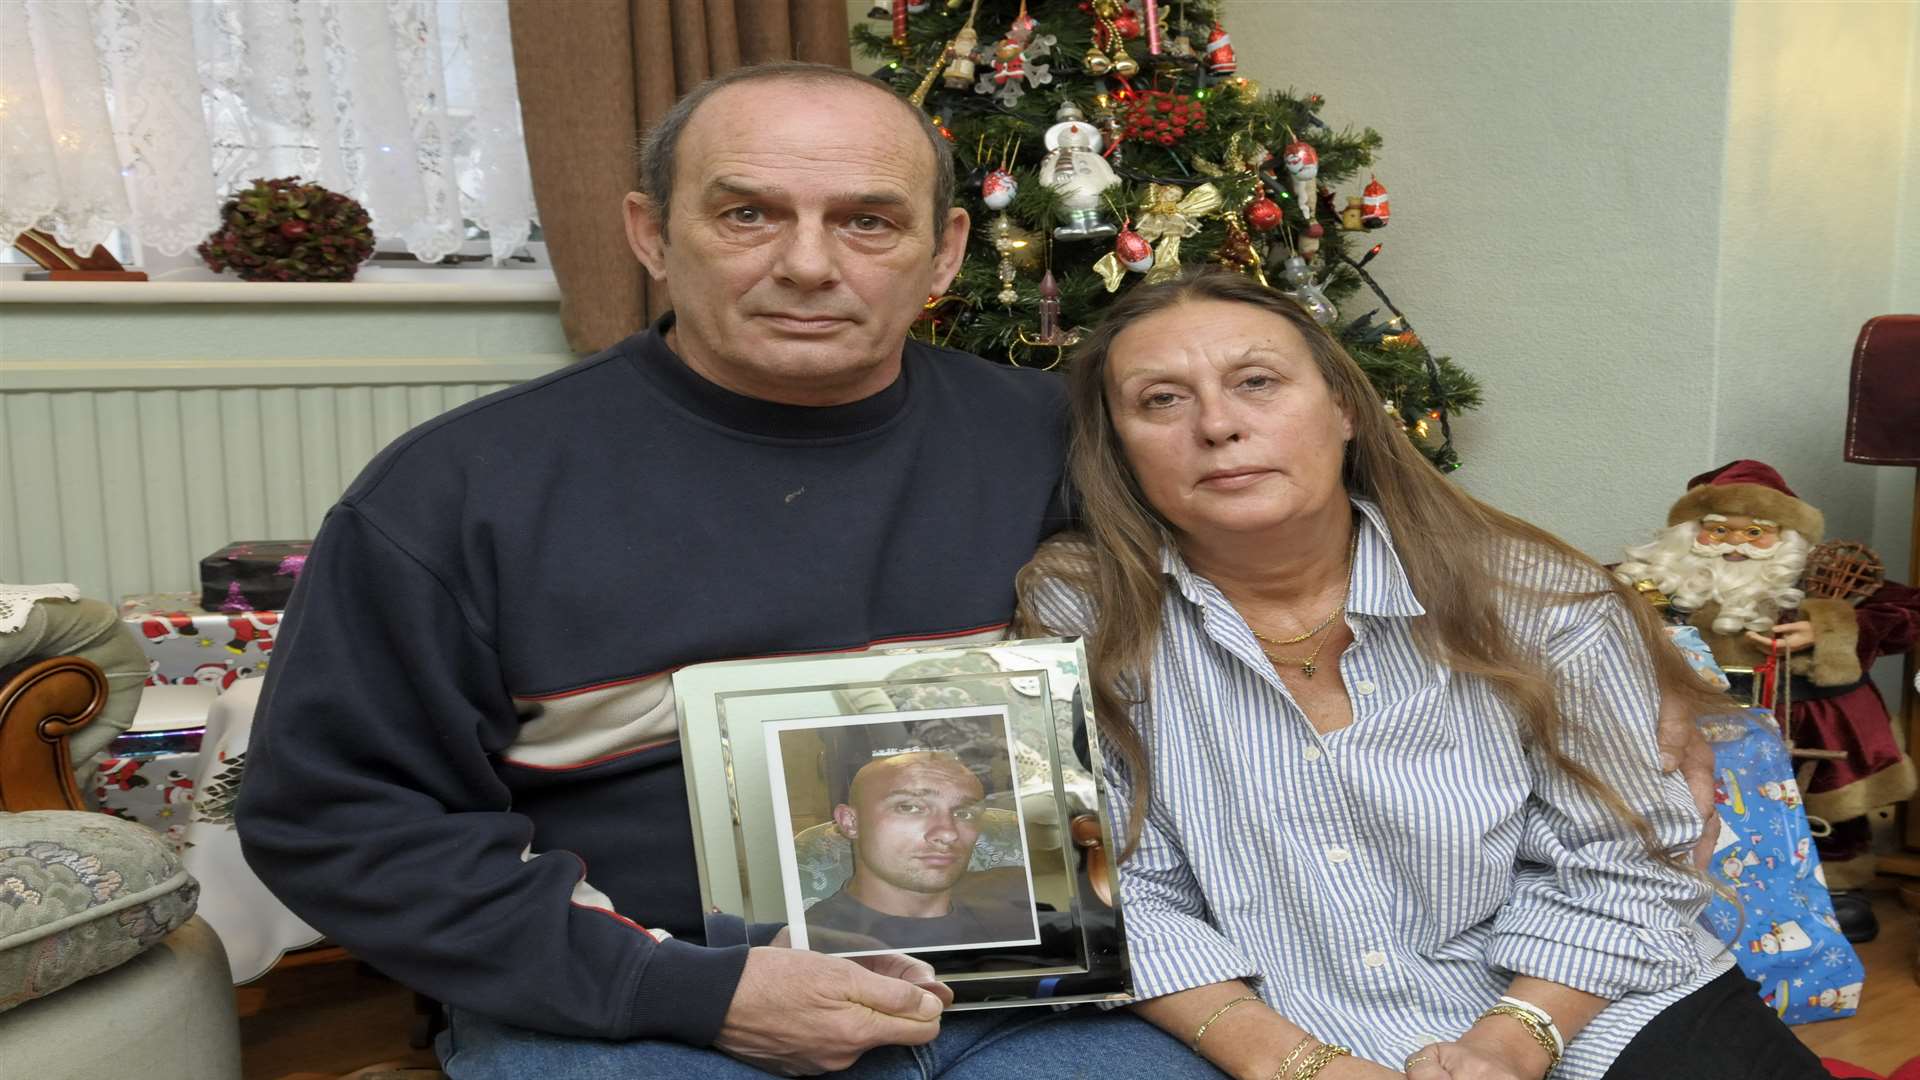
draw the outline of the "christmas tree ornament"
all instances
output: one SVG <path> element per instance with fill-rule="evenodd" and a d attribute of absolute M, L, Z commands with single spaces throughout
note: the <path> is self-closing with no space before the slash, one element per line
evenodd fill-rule
<path fill-rule="evenodd" d="M 1122 162 L 1124 153 L 1123 146 L 1124 130 L 1119 114 L 1108 94 L 1100 93 L 1095 96 L 1093 124 L 1101 133 L 1107 148 L 1104 152 L 1111 163 L 1118 164 Z"/>
<path fill-rule="evenodd" d="M 887 21 L 891 20 L 893 6 L 890 0 L 883 2 L 876 2 L 872 4 L 868 12 L 868 19 Z"/>
<path fill-rule="evenodd" d="M 1083 66 L 1090 75 L 1101 76 L 1106 74 L 1112 69 L 1112 60 L 1096 46 L 1090 48 L 1083 57 Z"/>
<path fill-rule="evenodd" d="M 1248 223 L 1257 231 L 1268 231 L 1280 225 L 1284 219 L 1284 214 L 1279 205 L 1262 194 L 1247 205 L 1245 212 Z"/>
<path fill-rule="evenodd" d="M 1085 115 L 1077 103 L 1070 99 L 1064 99 L 1054 112 L 1055 122 L 1078 121 L 1085 121 Z"/>
<path fill-rule="evenodd" d="M 996 253 L 1005 254 L 1016 270 L 1031 270 L 1040 266 L 1041 255 L 1044 246 L 1039 235 L 1021 226 L 1008 214 L 998 214 L 990 224 L 989 233 Z"/>
<path fill-rule="evenodd" d="M 908 45 L 907 31 L 908 25 L 908 0 L 892 0 L 891 18 L 892 24 L 891 42 L 894 47 L 901 50 L 904 55 Z"/>
<path fill-rule="evenodd" d="M 923 14 L 931 7 L 930 0 L 908 0 L 907 9 L 910 13 L 917 14 Z"/>
<path fill-rule="evenodd" d="M 1188 35 L 1183 32 L 1175 36 L 1168 45 L 1167 54 L 1177 60 L 1193 60 L 1197 55 L 1191 40 Z"/>
<path fill-rule="evenodd" d="M 1034 39 L 1037 34 L 1039 27 L 1038 22 L 1028 13 L 1026 0 L 1022 0 L 1018 13 L 1010 25 L 1009 35 L 1023 44 Z"/>
<path fill-rule="evenodd" d="M 1202 218 L 1221 212 L 1225 204 L 1219 189 L 1206 182 L 1183 194 L 1176 184 L 1151 184 L 1142 205 L 1146 212 L 1137 227 L 1139 234 L 1154 244 L 1154 262 L 1146 277 L 1147 283 L 1153 284 L 1176 277 L 1181 269 L 1181 242 L 1199 232 Z"/>
<path fill-rule="evenodd" d="M 987 207 L 994 210 L 1003 210 L 1010 205 L 1017 194 L 1018 184 L 1013 174 L 1003 167 L 996 167 L 988 172 L 981 185 L 982 200 Z"/>
<path fill-rule="evenodd" d="M 1283 150 L 1283 163 L 1291 179 L 1296 203 L 1306 222 L 1306 227 L 1299 241 L 1299 251 L 1310 258 L 1318 251 L 1320 238 L 1325 233 L 1317 218 L 1317 179 L 1319 168 L 1318 154 L 1312 146 L 1288 131 L 1292 140 Z"/>
<path fill-rule="evenodd" d="M 1001 304 L 1010 306 L 1017 301 L 1018 295 L 1014 287 L 1015 267 L 1012 259 L 1013 243 L 1011 236 L 1011 220 L 1003 213 L 996 218 L 992 228 L 994 248 L 999 257 L 997 273 L 1001 288 L 996 298 Z"/>
<path fill-rule="evenodd" d="M 1083 121 L 1068 120 L 1049 127 L 1043 138 L 1049 152 L 1039 167 L 1039 182 L 1061 193 L 1055 211 L 1061 222 L 1054 230 L 1054 236 L 1061 241 L 1112 237 L 1118 229 L 1100 213 L 1105 191 L 1120 181 L 1101 153 L 1101 136 L 1097 129 Z"/>
<path fill-rule="evenodd" d="M 1149 55 L 1156 56 L 1162 52 L 1162 16 L 1158 6 L 1158 0 L 1143 0 L 1143 14 Z"/>
<path fill-rule="evenodd" d="M 1116 236 L 1115 253 L 1124 267 L 1131 272 L 1143 273 L 1151 268 L 1153 261 L 1153 253 L 1151 247 L 1145 238 L 1131 228 L 1130 218 L 1123 226 L 1122 231 Z"/>
<path fill-rule="evenodd" d="M 1347 204 L 1340 214 L 1341 227 L 1343 231 L 1362 231 L 1365 227 L 1363 221 L 1363 202 L 1361 196 L 1348 196 Z"/>
<path fill-rule="evenodd" d="M 1050 35 L 1038 35 L 1038 24 L 1027 16 L 1024 5 L 1007 35 L 995 47 L 991 71 L 981 73 L 975 85 L 975 93 L 992 95 L 1010 109 L 1028 89 L 1051 83 L 1053 79 L 1048 64 L 1035 62 L 1047 56 L 1055 39 Z"/>
<path fill-rule="evenodd" d="M 1373 229 L 1384 227 L 1389 223 L 1391 212 L 1387 189 L 1374 177 L 1370 176 L 1370 182 L 1364 190 L 1362 223 L 1366 228 Z"/>
<path fill-rule="evenodd" d="M 1126 107 L 1123 130 L 1127 138 L 1142 142 L 1156 142 L 1163 146 L 1171 146 L 1190 135 L 1206 131 L 1208 127 L 1208 116 L 1204 102 L 1192 99 L 1189 95 L 1157 90 L 1149 90 L 1135 95 Z"/>
<path fill-rule="evenodd" d="M 1132 15 L 1119 0 L 1092 0 L 1092 12 L 1095 18 L 1093 45 L 1087 56 L 1089 73 L 1103 74 L 1109 71 L 1114 75 L 1124 79 L 1138 73 L 1138 64 L 1125 48 L 1122 31 L 1116 21 L 1121 15 Z M 1107 66 L 1099 71 L 1094 71 L 1098 61 L 1105 61 Z M 1136 20 L 1134 25 L 1137 36 L 1138 25 Z"/>
<path fill-rule="evenodd" d="M 976 76 L 975 54 L 978 48 L 978 34 L 969 23 L 957 33 L 951 45 L 952 58 L 943 76 L 944 84 L 951 89 L 964 90 L 971 86 Z"/>
<path fill-rule="evenodd" d="M 1229 36 L 1217 21 L 1213 26 L 1206 43 L 1205 48 L 1209 70 L 1215 75 L 1228 75 L 1237 71 L 1237 63 Z"/>
<path fill-rule="evenodd" d="M 1317 323 L 1323 326 L 1330 325 L 1337 317 L 1337 309 L 1313 281 L 1306 259 L 1296 254 L 1288 257 L 1283 262 L 1280 275 L 1285 285 L 1280 291 L 1292 299 L 1308 312 Z"/>
<path fill-rule="evenodd" d="M 1060 334 L 1059 320 L 1060 313 L 1059 288 L 1049 268 L 1044 274 L 1039 287 L 1040 299 L 1039 306 L 1039 338 L 1050 345 Z"/>

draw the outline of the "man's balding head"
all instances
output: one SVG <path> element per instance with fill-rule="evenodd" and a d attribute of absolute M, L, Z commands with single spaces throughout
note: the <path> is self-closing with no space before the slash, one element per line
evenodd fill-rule
<path fill-rule="evenodd" d="M 908 917 L 931 917 L 947 914 L 949 892 L 966 871 L 979 835 L 984 791 L 978 779 L 955 755 L 938 751 L 902 753 L 871 761 L 854 774 L 846 802 L 835 807 L 834 822 L 854 845 L 854 874 L 847 887 L 854 897 L 876 911 Z"/>

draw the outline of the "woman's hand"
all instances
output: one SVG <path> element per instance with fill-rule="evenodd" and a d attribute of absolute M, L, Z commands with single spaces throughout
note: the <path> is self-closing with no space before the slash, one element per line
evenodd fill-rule
<path fill-rule="evenodd" d="M 1407 1058 L 1407 1080 L 1541 1080 L 1545 1071 L 1537 1058 L 1519 1054 L 1509 1055 L 1491 1047 L 1461 1041 L 1428 1045 Z"/>

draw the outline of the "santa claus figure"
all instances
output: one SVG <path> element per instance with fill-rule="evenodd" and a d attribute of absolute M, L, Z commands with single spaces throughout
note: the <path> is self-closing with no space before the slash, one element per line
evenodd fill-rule
<path fill-rule="evenodd" d="M 1916 790 L 1915 766 L 1896 743 L 1886 705 L 1866 673 L 1879 658 L 1904 652 L 1920 637 L 1920 590 L 1888 580 L 1864 598 L 1807 597 L 1802 580 L 1810 550 L 1823 539 L 1824 517 L 1818 509 L 1797 497 L 1775 470 L 1759 461 L 1739 460 L 1695 478 L 1669 512 L 1667 526 L 1651 543 L 1629 549 L 1615 573 L 1630 585 L 1663 593 L 1670 601 L 1669 615 L 1699 628 L 1721 666 L 1753 668 L 1784 652 L 1791 679 L 1790 735 L 1797 747 L 1844 752 L 1845 758 L 1819 761 L 1803 793 L 1806 813 L 1833 826 L 1817 843 L 1828 885 L 1835 890 L 1859 889 L 1874 876 L 1867 814 L 1875 808 L 1904 800 Z M 1863 897 L 1835 893 L 1836 908 L 1851 939 L 1866 940 L 1873 934 L 1872 914 Z M 1736 678 L 1735 694 L 1746 694 L 1750 687 Z"/>

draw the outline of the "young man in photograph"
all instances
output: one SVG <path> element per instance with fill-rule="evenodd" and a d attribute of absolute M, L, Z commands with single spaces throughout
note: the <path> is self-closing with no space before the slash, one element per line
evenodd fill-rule
<path fill-rule="evenodd" d="M 845 801 L 834 807 L 834 824 L 853 844 L 853 873 L 840 890 L 807 910 L 809 932 L 829 931 L 858 935 L 877 943 L 871 947 L 904 949 L 1031 941 L 1035 938 L 1034 916 L 1023 869 L 1012 867 L 970 872 L 969 865 L 982 828 L 984 790 L 975 775 L 953 754 L 937 751 L 916 751 L 873 759 L 854 775 Z"/>

